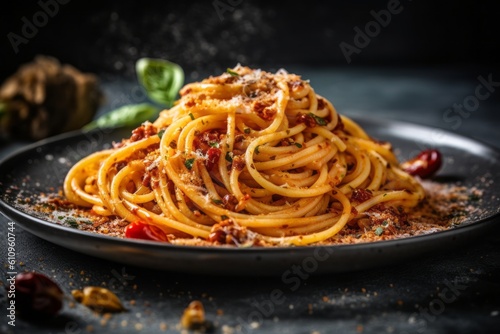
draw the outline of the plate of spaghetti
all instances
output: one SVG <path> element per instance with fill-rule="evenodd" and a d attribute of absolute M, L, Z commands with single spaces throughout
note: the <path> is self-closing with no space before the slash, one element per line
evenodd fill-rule
<path fill-rule="evenodd" d="M 180 92 L 180 97 L 171 108 L 161 111 L 157 119 L 132 129 L 120 128 L 68 133 L 35 143 L 7 157 L 0 164 L 0 206 L 5 214 L 30 232 L 57 244 L 89 255 L 145 267 L 200 273 L 257 274 L 283 273 L 293 265 L 305 266 L 316 273 L 345 271 L 392 263 L 413 256 L 460 244 L 484 232 L 498 217 L 500 201 L 496 187 L 500 181 L 499 154 L 497 150 L 475 140 L 437 129 L 409 123 L 366 118 L 355 119 L 339 113 L 330 100 L 317 94 L 309 81 L 283 70 L 273 73 L 238 65 L 224 73 L 185 85 Z"/>

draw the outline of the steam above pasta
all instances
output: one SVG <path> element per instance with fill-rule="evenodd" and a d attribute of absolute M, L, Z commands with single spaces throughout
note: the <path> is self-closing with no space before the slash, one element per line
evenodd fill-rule
<path fill-rule="evenodd" d="M 190 239 L 201 239 L 213 244 L 261 245 L 304 245 L 327 242 L 333 238 L 348 224 L 354 224 L 385 211 L 396 215 L 417 205 L 424 197 L 424 191 L 418 181 L 402 170 L 389 144 L 373 140 L 355 121 L 337 113 L 331 102 L 315 93 L 309 82 L 283 70 L 273 73 L 237 65 L 226 73 L 184 86 L 180 93 L 180 98 L 172 108 L 163 111 L 153 123 L 146 122 L 132 132 L 132 136 L 108 150 L 97 152 L 82 159 L 68 173 L 64 183 L 65 197 L 75 204 L 90 208 L 98 215 L 121 218 L 131 223 L 137 221 L 152 226 L 171 242 Z"/>

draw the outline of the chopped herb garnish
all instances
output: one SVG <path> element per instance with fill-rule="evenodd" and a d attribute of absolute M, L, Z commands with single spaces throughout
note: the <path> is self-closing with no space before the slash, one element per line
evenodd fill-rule
<path fill-rule="evenodd" d="M 165 131 L 164 129 L 160 130 L 158 133 L 158 137 L 161 138 L 162 138 L 163 135 Z"/>
<path fill-rule="evenodd" d="M 260 146 L 259 145 L 255 147 L 254 152 L 255 154 L 259 154 L 260 152 L 259 153 L 259 148 Z"/>
<path fill-rule="evenodd" d="M 227 68 L 226 72 L 230 74 L 232 76 L 240 76 L 240 74 L 229 68 Z"/>
<path fill-rule="evenodd" d="M 230 218 L 226 215 L 221 215 L 221 220 L 227 220 Z"/>
<path fill-rule="evenodd" d="M 59 221 L 60 220 L 63 220 L 64 218 L 64 216 L 58 216 Z"/>
<path fill-rule="evenodd" d="M 223 203 L 222 200 L 218 199 L 212 199 L 212 202 L 215 204 L 219 205 Z"/>
<path fill-rule="evenodd" d="M 192 169 L 194 161 L 195 161 L 195 158 L 189 158 L 191 159 L 186 159 L 185 163 L 184 163 L 186 168 L 190 170 Z"/>
<path fill-rule="evenodd" d="M 323 118 L 316 115 L 312 113 L 307 114 L 312 117 L 318 125 L 322 126 L 327 125 L 327 121 Z"/>
<path fill-rule="evenodd" d="M 380 236 L 384 231 L 384 229 L 383 228 L 379 226 L 380 227 L 377 227 L 374 233 L 378 236 Z"/>
<path fill-rule="evenodd" d="M 217 148 L 219 148 L 220 144 L 217 142 L 210 142 L 208 143 L 210 147 Z"/>
<path fill-rule="evenodd" d="M 233 153 L 231 152 L 227 152 L 225 156 L 225 158 L 227 161 L 232 163 L 233 159 Z"/>
<path fill-rule="evenodd" d="M 294 143 L 295 146 L 299 148 L 302 148 L 302 144 L 295 142 L 297 143 Z"/>
<path fill-rule="evenodd" d="M 388 221 L 386 220 L 385 219 L 382 223 L 383 226 L 388 226 Z"/>
<path fill-rule="evenodd" d="M 66 218 L 65 222 L 71 227 L 74 228 L 78 228 L 78 222 L 73 218 Z"/>
<path fill-rule="evenodd" d="M 251 130 L 250 128 L 245 128 L 244 131 L 245 134 L 250 134 Z"/>
<path fill-rule="evenodd" d="M 190 118 L 193 120 L 195 119 L 194 115 L 191 113 L 189 113 Z"/>

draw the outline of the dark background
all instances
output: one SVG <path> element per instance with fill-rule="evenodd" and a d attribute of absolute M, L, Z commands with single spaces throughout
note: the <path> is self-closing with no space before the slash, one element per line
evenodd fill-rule
<path fill-rule="evenodd" d="M 187 73 L 187 80 L 197 79 L 200 74 L 216 74 L 239 63 L 269 69 L 284 67 L 294 64 L 317 66 L 348 66 L 347 62 L 339 46 L 342 41 L 353 45 L 356 26 L 363 30 L 366 24 L 374 19 L 369 12 L 387 9 L 388 1 L 371 1 L 363 0 L 326 2 L 313 0 L 294 2 L 281 2 L 238 0 L 198 1 L 102 1 L 98 4 L 86 1 L 73 0 L 65 4 L 58 4 L 58 12 L 43 23 L 43 17 L 37 14 L 42 8 L 39 1 L 12 2 L 1 12 L 1 47 L 0 78 L 4 78 L 16 70 L 19 65 L 32 59 L 37 54 L 52 55 L 85 71 L 134 76 L 134 62 L 140 57 L 156 57 L 168 59 L 181 65 Z M 493 1 L 418 1 L 402 0 L 400 13 L 392 16 L 389 25 L 383 28 L 359 54 L 353 54 L 350 66 L 422 66 L 474 68 L 498 68 L 500 52 L 498 14 Z M 41 22 L 37 32 L 24 43 L 19 45 L 17 54 L 9 39 L 9 32 L 21 36 L 25 18 L 35 24 L 35 15 Z M 41 0 L 47 4 L 55 1 Z"/>
<path fill-rule="evenodd" d="M 357 29 L 363 31 L 375 21 L 373 13 L 387 12 L 390 0 L 316 1 L 282 2 L 239 0 L 173 1 L 103 1 L 98 4 L 81 0 L 38 0 L 12 3 L 0 13 L 0 82 L 15 72 L 21 64 L 31 61 L 38 54 L 50 55 L 83 71 L 98 74 L 103 86 L 105 101 L 96 116 L 126 104 L 141 102 L 148 98 L 139 88 L 135 73 L 135 62 L 142 57 L 163 58 L 177 63 L 185 70 L 185 82 L 196 81 L 210 75 L 218 75 L 237 63 L 274 72 L 282 67 L 309 80 L 317 92 L 330 100 L 341 114 L 352 116 L 372 116 L 413 122 L 454 131 L 499 146 L 500 134 L 496 126 L 500 95 L 495 90 L 468 117 L 448 113 L 449 109 L 473 95 L 481 77 L 500 83 L 500 53 L 498 13 L 494 1 L 400 1 L 397 14 L 391 14 L 389 23 L 374 35 L 347 60 L 339 45 L 356 46 Z M 28 24 L 38 24 L 35 31 L 26 30 Z M 11 40 L 25 37 L 16 47 Z M 45 14 L 47 5 L 54 14 Z"/>

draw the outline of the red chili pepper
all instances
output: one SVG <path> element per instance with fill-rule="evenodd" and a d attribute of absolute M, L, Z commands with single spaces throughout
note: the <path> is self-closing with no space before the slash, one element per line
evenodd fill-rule
<path fill-rule="evenodd" d="M 433 149 L 429 149 L 423 151 L 415 157 L 401 164 L 402 169 L 411 175 L 418 176 L 422 178 L 426 178 L 430 177 L 439 170 L 442 164 L 442 160 L 441 153 L 437 150 Z"/>
<path fill-rule="evenodd" d="M 125 231 L 125 237 L 128 238 L 147 240 L 169 242 L 168 238 L 162 230 L 155 226 L 149 225 L 141 221 L 135 221 L 126 226 Z"/>
<path fill-rule="evenodd" d="M 213 148 L 208 149 L 207 152 L 207 159 L 205 160 L 205 164 L 207 168 L 208 171 L 211 171 L 213 167 L 217 164 L 220 157 L 221 151 L 220 149 L 212 147 Z"/>
<path fill-rule="evenodd" d="M 60 287 L 50 278 L 40 273 L 32 272 L 24 272 L 16 275 L 15 280 L 15 304 L 18 311 L 25 317 L 42 318 L 49 316 L 55 316 L 62 307 L 64 294 Z"/>

